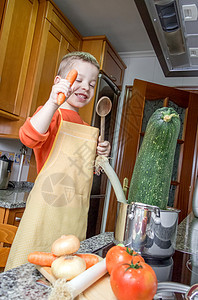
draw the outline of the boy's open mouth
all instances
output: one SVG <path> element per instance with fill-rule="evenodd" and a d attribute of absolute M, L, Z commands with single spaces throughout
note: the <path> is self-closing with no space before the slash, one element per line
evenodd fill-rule
<path fill-rule="evenodd" d="M 87 100 L 87 96 L 84 94 L 76 94 L 76 95 L 79 99 L 79 100 L 83 102 Z"/>

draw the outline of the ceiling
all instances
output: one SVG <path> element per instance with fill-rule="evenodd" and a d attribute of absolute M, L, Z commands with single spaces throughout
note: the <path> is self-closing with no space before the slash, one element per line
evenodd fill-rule
<path fill-rule="evenodd" d="M 198 35 L 197 31 L 198 17 L 198 0 L 155 0 L 151 1 L 145 0 L 53 0 L 63 13 L 80 33 L 83 37 L 88 36 L 105 35 L 118 53 L 128 52 L 149 51 L 155 51 L 165 76 L 198 76 Z M 178 28 L 170 27 L 176 24 L 174 20 L 177 14 Z M 162 29 L 161 18 L 167 27 Z M 193 6 L 195 10 L 192 11 L 188 8 Z M 175 50 L 180 46 L 180 52 Z M 161 8 L 160 14 L 156 9 Z M 174 15 L 172 11 L 174 6 Z M 185 14 L 183 10 L 185 6 Z M 196 16 L 194 20 L 191 18 Z M 180 39 L 177 38 L 180 34 Z M 186 20 L 184 17 L 186 13 Z"/>
<path fill-rule="evenodd" d="M 60 9 L 66 17 L 67 17 L 80 33 L 83 36 L 106 35 L 110 42 L 117 52 L 149 51 L 153 49 L 152 45 L 143 24 L 133 0 L 54 0 L 54 2 Z"/>

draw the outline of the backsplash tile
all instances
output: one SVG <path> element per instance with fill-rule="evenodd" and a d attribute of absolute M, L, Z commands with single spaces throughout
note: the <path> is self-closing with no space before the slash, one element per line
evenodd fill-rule
<path fill-rule="evenodd" d="M 21 155 L 20 153 L 16 153 L 12 152 L 13 153 L 6 151 L 1 151 L 0 149 L 0 157 L 4 155 L 9 159 L 13 161 L 16 164 L 20 164 L 21 159 Z M 24 158 L 23 165 L 28 166 L 29 166 L 31 155 L 24 155 Z"/>
<path fill-rule="evenodd" d="M 0 156 L 5 155 L 6 155 L 7 158 L 12 160 L 14 161 L 13 164 L 11 174 L 10 181 L 17 181 L 19 169 L 21 158 L 21 154 L 20 149 L 22 148 L 22 144 L 20 140 L 6 139 L 2 139 L 4 138 L 0 139 Z M 20 181 L 26 181 L 28 176 L 30 159 L 31 157 L 32 149 L 28 148 L 27 147 L 27 151 L 24 157 L 23 163 L 23 167 Z"/>

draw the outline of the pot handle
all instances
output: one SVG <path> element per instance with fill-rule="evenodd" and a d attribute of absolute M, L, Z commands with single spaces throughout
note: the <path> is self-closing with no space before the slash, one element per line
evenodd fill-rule
<path fill-rule="evenodd" d="M 160 213 L 160 211 L 159 207 L 155 207 L 154 210 L 155 215 L 154 219 L 154 223 L 157 225 L 161 224 Z"/>

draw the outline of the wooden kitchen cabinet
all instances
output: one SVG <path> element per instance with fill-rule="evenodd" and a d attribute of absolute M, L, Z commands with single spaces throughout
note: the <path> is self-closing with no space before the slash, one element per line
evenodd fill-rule
<path fill-rule="evenodd" d="M 26 88 L 25 87 L 24 98 L 29 99 L 29 108 L 27 109 L 30 116 L 34 113 L 37 107 L 44 104 L 49 97 L 50 93 L 58 67 L 63 56 L 67 53 L 81 49 L 82 39 L 80 35 L 72 25 L 53 4 L 51 1 L 43 1 L 40 5 L 35 33 L 35 37 L 33 42 L 32 55 L 28 72 Z"/>
<path fill-rule="evenodd" d="M 106 40 L 104 48 L 104 53 L 102 63 L 102 70 L 117 86 L 121 89 L 123 81 L 124 74 L 126 66 L 124 64 L 108 43 Z"/>
<path fill-rule="evenodd" d="M 1 0 L 0 3 L 0 24 L 2 24 L 2 21 L 4 9 L 6 1 L 7 0 Z"/>
<path fill-rule="evenodd" d="M 38 0 L 13 0 L 11 1 L 2 1 L 0 8 L 0 16 L 1 20 L 0 37 L 1 35 L 0 44 L 0 116 L 14 120 L 20 120 L 23 98 L 23 94 L 27 72 L 35 26 L 38 8 Z"/>
<path fill-rule="evenodd" d="M 118 54 L 114 49 L 106 37 L 107 36 L 95 36 L 91 37 L 84 37 L 83 39 L 82 50 L 85 51 L 89 52 L 93 55 L 95 56 L 98 61 L 100 66 L 100 70 L 106 74 L 118 87 L 120 90 L 122 87 L 123 80 L 126 67 L 126 66 Z"/>
<path fill-rule="evenodd" d="M 18 227 L 21 219 L 24 212 L 25 208 L 19 208 L 11 209 L 0 207 L 0 223 L 3 223 L 13 225 Z"/>
<path fill-rule="evenodd" d="M 87 37 L 83 38 L 66 17 L 61 12 L 51 0 L 2 0 L 0 4 L 1 35 L 0 48 L 0 108 L 0 137 L 19 138 L 18 132 L 27 117 L 32 115 L 38 106 L 44 104 L 49 96 L 52 84 L 62 57 L 69 52 L 80 50 L 89 52 L 93 54 L 99 62 L 101 71 L 106 74 L 121 90 L 126 66 L 111 45 L 105 36 Z M 92 114 L 94 105 L 94 98 L 88 106 L 80 111 L 80 114 L 87 123 L 91 123 Z"/>
<path fill-rule="evenodd" d="M 100 67 L 100 71 L 109 77 L 116 86 L 121 90 L 123 82 L 126 66 L 118 54 L 114 49 L 106 37 L 105 35 L 100 36 L 84 37 L 82 45 L 82 51 L 88 52 L 92 54 L 96 58 L 99 63 Z M 79 110 L 79 112 L 84 121 L 91 125 L 93 110 L 94 109 L 95 95 L 92 100 L 89 104 Z"/>
<path fill-rule="evenodd" d="M 81 50 L 82 40 L 81 36 L 68 20 L 62 14 L 52 1 L 42 0 L 19 0 L 5 1 L 4 6 L 0 4 L 0 18 L 3 18 L 1 29 L 0 54 L 1 52 L 0 63 L 1 80 L 0 87 L 0 137 L 19 138 L 18 132 L 28 115 L 32 115 L 38 106 L 44 104 L 48 98 L 58 66 L 62 57 L 67 53 L 76 50 Z"/>

